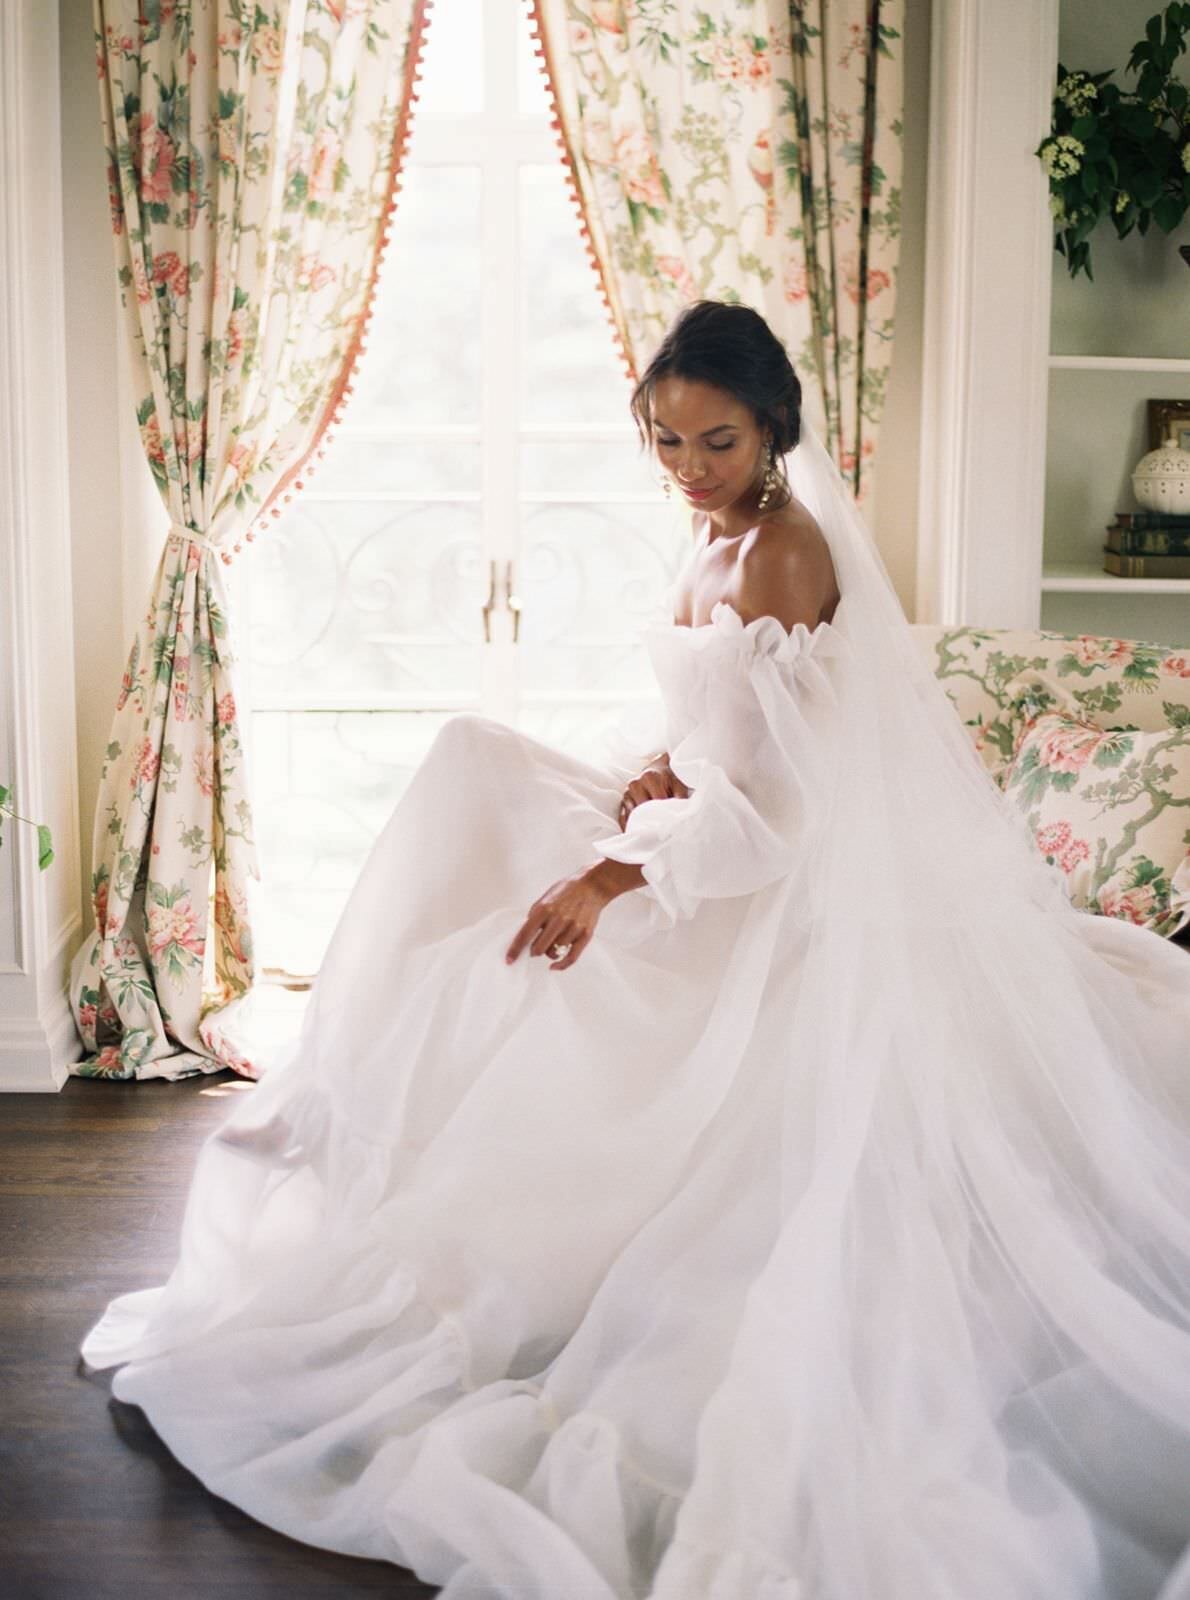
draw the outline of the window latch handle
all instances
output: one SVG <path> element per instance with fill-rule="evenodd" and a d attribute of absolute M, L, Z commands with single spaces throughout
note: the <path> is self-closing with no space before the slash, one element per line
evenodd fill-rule
<path fill-rule="evenodd" d="M 505 560 L 502 584 L 498 578 L 496 559 L 489 562 L 490 582 L 488 597 L 482 608 L 484 639 L 485 643 L 491 643 L 491 615 L 497 607 L 497 589 L 502 587 L 504 608 L 513 615 L 513 644 L 519 641 L 519 627 L 523 603 L 520 597 L 512 592 L 513 564 L 511 560 Z"/>

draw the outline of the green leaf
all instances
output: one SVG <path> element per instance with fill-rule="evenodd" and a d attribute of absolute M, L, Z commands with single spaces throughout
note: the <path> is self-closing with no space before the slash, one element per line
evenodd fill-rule
<path fill-rule="evenodd" d="M 54 854 L 50 829 L 44 825 L 37 825 L 39 856 L 39 868 L 44 871 L 54 861 Z"/>
<path fill-rule="evenodd" d="M 1143 887 L 1149 884 L 1160 883 L 1164 877 L 1163 869 L 1148 857 L 1142 856 L 1134 863 L 1132 870 L 1132 878 L 1134 887 Z"/>
<path fill-rule="evenodd" d="M 1147 208 L 1154 207 L 1162 192 L 1162 182 L 1160 176 L 1150 170 L 1139 172 L 1134 182 L 1134 186 L 1131 192 L 1139 206 Z"/>
<path fill-rule="evenodd" d="M 6 805 L 9 800 L 10 790 L 0 784 L 0 806 Z"/>
<path fill-rule="evenodd" d="M 1092 764 L 1100 769 L 1120 766 L 1126 756 L 1132 752 L 1134 740 L 1125 733 L 1116 732 L 1108 735 L 1102 740 L 1092 759 Z"/>
<path fill-rule="evenodd" d="M 1166 193 L 1159 198 L 1154 207 L 1154 219 L 1163 232 L 1170 233 L 1180 224 L 1186 208 L 1184 202 L 1174 195 Z"/>

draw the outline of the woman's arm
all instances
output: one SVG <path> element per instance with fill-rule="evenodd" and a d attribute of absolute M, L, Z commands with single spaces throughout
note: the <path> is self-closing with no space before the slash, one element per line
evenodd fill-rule
<path fill-rule="evenodd" d="M 636 806 L 652 799 L 685 798 L 689 793 L 688 788 L 674 773 L 670 765 L 668 752 L 662 752 L 660 756 L 651 759 L 624 788 L 617 819 L 619 827 L 623 829 Z"/>
<path fill-rule="evenodd" d="M 623 893 L 643 886 L 647 882 L 641 864 L 622 862 L 609 857 L 601 860 L 587 870 L 592 882 L 602 889 L 610 900 Z"/>
<path fill-rule="evenodd" d="M 591 869 L 613 895 L 646 886 L 669 922 L 690 916 L 701 900 L 752 892 L 788 872 L 797 848 L 803 778 L 791 750 L 802 722 L 803 675 L 822 676 L 806 663 L 813 650 L 812 631 L 835 592 L 833 568 L 812 543 L 761 541 L 741 563 L 733 599 L 700 644 L 700 668 L 706 671 L 698 719 L 666 756 L 682 794 L 663 806 L 651 801 L 668 797 L 656 777 L 646 803 L 632 807 L 619 833 L 593 843 L 604 862 Z M 675 639 L 665 647 L 683 650 L 688 642 Z"/>

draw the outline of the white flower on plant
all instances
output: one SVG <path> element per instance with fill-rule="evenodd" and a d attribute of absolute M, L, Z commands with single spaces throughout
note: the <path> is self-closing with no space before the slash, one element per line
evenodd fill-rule
<path fill-rule="evenodd" d="M 1047 142 L 1043 147 L 1041 159 L 1047 173 L 1052 177 L 1061 177 L 1075 175 L 1081 168 L 1085 147 L 1081 141 L 1070 135 L 1058 135 Z"/>
<path fill-rule="evenodd" d="M 1190 142 L 1182 147 L 1181 154 L 1181 159 L 1183 167 L 1190 172 Z"/>
<path fill-rule="evenodd" d="M 1131 201 L 1131 195 L 1126 191 L 1120 191 L 1117 195 L 1114 204 L 1114 211 L 1118 214 L 1126 210 Z"/>
<path fill-rule="evenodd" d="M 1059 225 L 1065 225 L 1071 220 L 1066 210 L 1065 204 L 1061 195 L 1053 194 L 1050 198 L 1049 204 L 1054 221 Z"/>
<path fill-rule="evenodd" d="M 1076 72 L 1068 75 L 1058 87 L 1056 97 L 1065 103 L 1074 115 L 1084 114 L 1097 97 L 1099 88 L 1082 72 Z"/>

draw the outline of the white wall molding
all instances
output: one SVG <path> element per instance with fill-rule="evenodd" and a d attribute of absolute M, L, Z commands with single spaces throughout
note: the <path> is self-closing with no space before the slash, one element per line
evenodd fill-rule
<path fill-rule="evenodd" d="M 922 622 L 1036 627 L 1039 619 L 1048 379 L 1047 363 L 1052 243 L 1047 181 L 1034 150 L 1049 127 L 1058 38 L 1058 0 L 951 0 L 933 6 L 919 543 L 916 618 Z"/>
<path fill-rule="evenodd" d="M 0 1092 L 42 1092 L 60 1089 L 68 1076 L 66 1064 L 81 1054 L 77 1031 L 64 986 L 49 991 L 45 1013 L 27 1021 L 0 1018 Z"/>
<path fill-rule="evenodd" d="M 51 826 L 58 858 L 46 873 L 39 872 L 34 831 L 7 823 L 0 859 L 0 1089 L 59 1089 L 80 1049 L 66 997 L 69 945 L 78 930 L 79 829 L 67 474 L 57 12 L 35 0 L 15 0 L 0 9 L 0 781 L 13 786 L 19 811 Z"/>
<path fill-rule="evenodd" d="M 53 962 L 63 957 L 68 963 L 82 941 L 83 931 L 82 915 L 76 903 L 70 909 L 55 933 L 49 939 L 46 950 L 46 960 Z"/>

